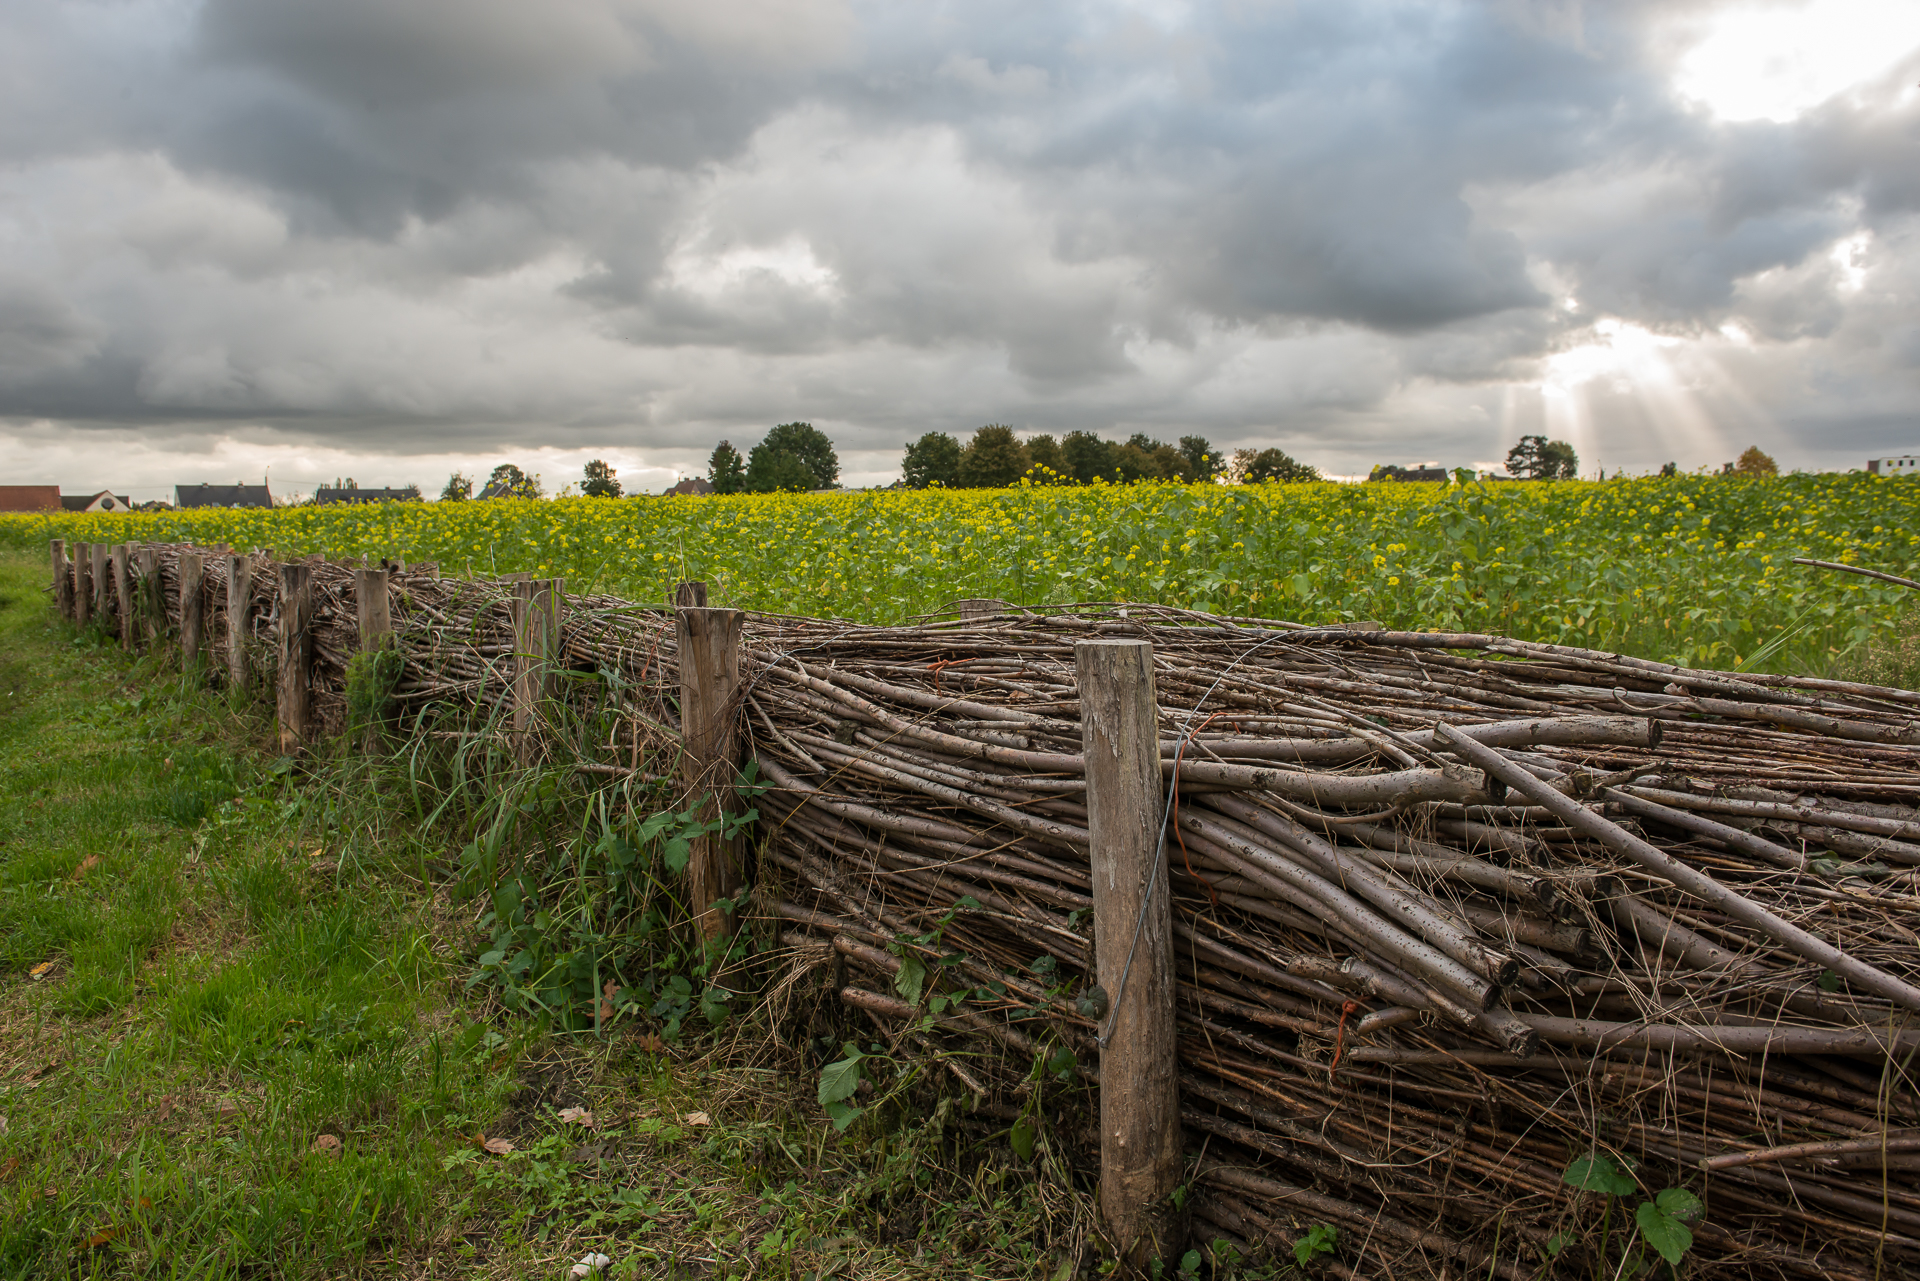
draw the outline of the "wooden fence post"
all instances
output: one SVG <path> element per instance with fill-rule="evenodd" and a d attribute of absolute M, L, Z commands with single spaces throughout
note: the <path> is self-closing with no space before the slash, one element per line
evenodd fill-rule
<path fill-rule="evenodd" d="M 394 644 L 389 592 L 389 572 L 384 569 L 361 568 L 354 571 L 355 598 L 360 652 L 370 654 L 391 648 Z M 366 726 L 365 741 L 369 751 L 378 746 L 381 730 L 380 719 L 378 715 Z"/>
<path fill-rule="evenodd" d="M 249 681 L 249 667 L 245 641 L 249 633 L 252 605 L 252 557 L 243 555 L 230 555 L 227 559 L 227 618 L 226 652 L 229 688 L 236 690 L 246 689 Z"/>
<path fill-rule="evenodd" d="M 53 593 L 55 606 L 61 617 L 71 619 L 73 612 L 72 582 L 65 540 L 55 539 L 50 542 Z"/>
<path fill-rule="evenodd" d="M 182 552 L 179 558 L 179 579 L 178 588 L 181 624 L 182 671 L 192 672 L 199 664 L 205 629 L 204 585 L 205 581 L 205 555 L 197 552 Z"/>
<path fill-rule="evenodd" d="M 104 620 L 107 614 L 108 584 L 108 545 L 103 543 L 90 544 L 90 575 L 93 596 L 92 611 L 95 617 Z"/>
<path fill-rule="evenodd" d="M 393 635 L 388 587 L 388 571 L 381 569 L 356 569 L 354 573 L 356 608 L 361 650 L 368 651 L 384 648 L 392 643 Z"/>
<path fill-rule="evenodd" d="M 86 543 L 76 543 L 72 563 L 74 619 L 76 625 L 82 627 L 87 625 L 91 617 L 91 545 Z"/>
<path fill-rule="evenodd" d="M 708 604 L 707 584 L 703 581 L 684 581 L 676 585 L 669 604 L 675 608 L 685 608 L 692 607 L 705 608 Z"/>
<path fill-rule="evenodd" d="M 676 630 L 680 688 L 680 716 L 684 745 L 681 760 L 682 780 L 693 794 L 699 820 L 710 821 L 741 810 L 736 784 L 740 768 L 740 746 L 735 723 L 741 685 L 739 647 L 745 614 L 735 609 L 684 607 L 676 611 Z M 734 900 L 744 884 L 740 840 L 726 840 L 719 832 L 694 839 L 688 865 L 688 902 L 704 939 L 713 940 L 731 936 L 736 927 L 736 913 L 712 908 L 717 900 Z"/>
<path fill-rule="evenodd" d="M 111 550 L 111 575 L 122 649 L 130 651 L 136 646 L 134 625 L 136 614 L 132 600 L 131 577 L 129 570 L 129 547 L 125 543 L 114 545 Z"/>
<path fill-rule="evenodd" d="M 280 606 L 276 710 L 279 724 L 279 746 L 283 754 L 291 755 L 299 751 L 307 738 L 310 707 L 310 674 L 312 651 L 310 625 L 312 613 L 311 566 L 301 563 L 280 565 Z"/>
<path fill-rule="evenodd" d="M 965 621 L 991 617 L 1002 612 L 1008 607 L 1007 602 L 992 598 L 971 598 L 958 601 L 958 609 L 961 619 Z"/>
<path fill-rule="evenodd" d="M 551 665 L 559 644 L 559 601 L 564 585 L 564 579 L 525 580 L 513 582 L 516 663 L 512 699 L 512 736 L 517 760 L 523 765 L 531 765 L 539 755 L 539 737 L 536 731 L 542 704 L 551 694 Z"/>
<path fill-rule="evenodd" d="M 1169 879 L 1161 837 L 1164 805 L 1151 643 L 1132 640 L 1078 641 L 1075 673 L 1081 701 L 1095 926 L 1097 981 L 1108 997 L 1100 1061 L 1101 1207 L 1124 1260 L 1139 1270 L 1152 1258 L 1172 1259 L 1184 1243 L 1176 1236 L 1179 1217 L 1168 1200 L 1179 1180 L 1182 1152 L 1175 1047 L 1174 981 Z"/>
<path fill-rule="evenodd" d="M 150 645 L 158 642 L 165 634 L 165 618 L 162 606 L 158 548 L 151 544 L 141 544 L 138 550 L 140 581 L 137 591 L 140 603 L 139 615 L 142 621 L 142 629 Z"/>

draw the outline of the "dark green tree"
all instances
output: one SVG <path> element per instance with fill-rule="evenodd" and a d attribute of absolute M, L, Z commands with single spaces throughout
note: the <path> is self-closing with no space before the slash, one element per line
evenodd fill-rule
<path fill-rule="evenodd" d="M 440 495 L 441 501 L 461 501 L 471 499 L 473 491 L 473 481 L 458 471 L 451 475 Z"/>
<path fill-rule="evenodd" d="M 585 464 L 582 491 L 583 496 L 617 498 L 622 496 L 622 487 L 613 468 L 603 460 L 591 460 Z"/>
<path fill-rule="evenodd" d="M 1547 479 L 1575 479 L 1578 474 L 1578 458 L 1573 446 L 1567 441 L 1549 441 L 1546 447 L 1545 460 L 1549 468 Z"/>
<path fill-rule="evenodd" d="M 538 499 L 545 495 L 538 476 L 530 476 L 512 463 L 502 463 L 492 470 L 487 488 L 503 487 L 508 497 Z"/>
<path fill-rule="evenodd" d="M 1066 472 L 1076 483 L 1087 484 L 1098 478 L 1114 479 L 1112 457 L 1115 447 L 1094 434 L 1083 431 L 1073 431 L 1063 439 L 1062 448 Z"/>
<path fill-rule="evenodd" d="M 1548 441 L 1543 435 L 1525 435 L 1508 453 L 1505 464 L 1509 474 L 1530 479 L 1573 479 L 1578 475 L 1578 457 L 1570 443 L 1563 441 Z"/>
<path fill-rule="evenodd" d="M 748 456 L 745 477 L 747 491 L 757 493 L 780 492 L 805 492 L 815 487 L 817 476 L 798 455 L 772 448 L 763 442 L 751 450 Z"/>
<path fill-rule="evenodd" d="M 1069 478 L 1064 454 L 1058 441 L 1051 434 L 1041 434 L 1031 438 L 1025 443 L 1029 461 L 1028 478 L 1035 484 L 1056 484 L 1066 482 Z"/>
<path fill-rule="evenodd" d="M 721 440 L 713 452 L 709 462 L 708 479 L 717 494 L 729 494 L 743 492 L 746 488 L 746 464 L 737 450 L 726 440 Z"/>
<path fill-rule="evenodd" d="M 764 448 L 792 455 L 806 466 L 814 480 L 809 489 L 828 489 L 836 486 L 839 473 L 837 455 L 830 440 L 810 424 L 801 421 L 777 425 L 754 451 Z"/>
<path fill-rule="evenodd" d="M 986 426 L 977 431 L 960 455 L 958 482 L 962 488 L 999 488 L 1017 484 L 1030 465 L 1029 455 L 1010 427 L 996 424 Z"/>
<path fill-rule="evenodd" d="M 1279 448 L 1267 448 L 1258 452 L 1248 464 L 1245 479 L 1251 483 L 1268 482 L 1295 483 L 1319 481 L 1323 478 L 1315 467 L 1296 461 Z"/>
<path fill-rule="evenodd" d="M 1677 464 L 1671 460 L 1663 464 L 1659 474 L 1663 477 L 1676 477 L 1678 474 Z"/>
<path fill-rule="evenodd" d="M 1225 461 L 1205 438 L 1195 435 L 1180 437 L 1179 450 L 1187 465 L 1189 479 L 1196 481 L 1211 481 L 1225 468 Z"/>
<path fill-rule="evenodd" d="M 922 489 L 937 485 L 950 488 L 957 485 L 962 451 L 960 444 L 950 435 L 940 432 L 928 432 L 917 441 L 906 446 L 903 461 L 903 482 L 908 488 Z"/>

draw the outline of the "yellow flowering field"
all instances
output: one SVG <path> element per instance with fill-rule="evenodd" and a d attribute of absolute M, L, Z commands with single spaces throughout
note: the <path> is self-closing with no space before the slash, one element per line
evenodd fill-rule
<path fill-rule="evenodd" d="M 87 541 L 196 540 L 294 553 L 438 560 L 445 572 L 562 574 L 570 587 L 656 602 L 680 578 L 708 580 L 716 602 L 772 611 L 896 623 L 963 597 L 996 597 L 1027 605 L 1129 600 L 1311 622 L 1369 619 L 1400 627 L 1486 630 L 1710 666 L 1818 667 L 1894 625 L 1906 589 L 1790 564 L 1795 555 L 1847 561 L 1909 575 L 1920 569 L 1920 480 L 1851 473 L 1771 477 L 1713 476 L 1495 484 L 1140 485 L 657 498 L 524 500 L 108 515 L 0 515 L 0 545 L 39 550 L 51 536 Z"/>

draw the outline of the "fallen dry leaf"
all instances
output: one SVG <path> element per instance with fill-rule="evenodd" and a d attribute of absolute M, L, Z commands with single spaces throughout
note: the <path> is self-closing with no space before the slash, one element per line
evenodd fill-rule
<path fill-rule="evenodd" d="M 0 1136 L 4 1136 L 8 1131 L 9 1125 L 9 1121 L 6 1114 L 0 1114 Z"/>
<path fill-rule="evenodd" d="M 712 1125 L 709 1114 L 704 1111 L 697 1111 L 686 1115 L 684 1122 L 687 1126 L 698 1127 L 704 1127 Z"/>
<path fill-rule="evenodd" d="M 324 846 L 308 851 L 307 858 L 315 858 L 321 856 L 325 851 Z"/>
<path fill-rule="evenodd" d="M 99 855 L 89 854 L 76 866 L 70 875 L 70 879 L 77 881 L 83 877 L 86 872 L 100 863 Z"/>
<path fill-rule="evenodd" d="M 638 1048 L 644 1052 L 651 1053 L 663 1053 L 666 1048 L 665 1044 L 657 1034 L 648 1032 L 638 1038 Z"/>
<path fill-rule="evenodd" d="M 81 1249 L 93 1249 L 108 1244 L 119 1234 L 119 1228 L 110 1226 L 95 1233 L 82 1242 Z"/>
<path fill-rule="evenodd" d="M 54 962 L 46 961 L 35 965 L 29 971 L 29 977 L 36 980 L 41 979 L 54 968 Z"/>
<path fill-rule="evenodd" d="M 331 1134 L 321 1134 L 314 1141 L 312 1145 L 312 1151 L 329 1156 L 337 1157 L 342 1149 L 342 1142 L 340 1138 Z"/>
<path fill-rule="evenodd" d="M 8 1182 L 21 1165 L 21 1159 L 16 1156 L 7 1159 L 4 1163 L 0 1163 L 0 1182 Z"/>
<path fill-rule="evenodd" d="M 610 1003 L 602 1001 L 599 1016 L 603 1023 L 612 1020 L 616 1014 L 616 1008 Z"/>
<path fill-rule="evenodd" d="M 222 1099 L 215 1108 L 216 1115 L 223 1119 L 230 1118 L 241 1114 L 243 1108 L 236 1102 L 229 1099 Z"/>
<path fill-rule="evenodd" d="M 49 1185 L 42 1188 L 40 1195 L 49 1200 L 57 1198 L 59 1194 L 59 1189 L 55 1186 Z"/>
<path fill-rule="evenodd" d="M 482 1147 L 489 1153 L 503 1156 L 514 1151 L 516 1146 L 509 1140 L 497 1137 L 483 1140 Z"/>
<path fill-rule="evenodd" d="M 564 1123 L 576 1123 L 592 1129 L 595 1124 L 595 1119 L 592 1111 L 579 1107 L 567 1107 L 559 1110 L 558 1117 Z"/>

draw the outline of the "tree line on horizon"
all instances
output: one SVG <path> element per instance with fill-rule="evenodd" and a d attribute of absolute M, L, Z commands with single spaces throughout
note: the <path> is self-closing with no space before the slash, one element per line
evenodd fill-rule
<path fill-rule="evenodd" d="M 1022 441 L 1011 426 L 991 423 L 975 432 L 964 445 L 946 432 L 929 432 L 905 447 L 900 488 L 1005 488 L 1020 485 L 1124 484 L 1139 481 L 1254 483 L 1297 483 L 1323 480 L 1321 472 L 1275 448 L 1240 448 L 1224 459 L 1204 437 L 1189 434 L 1172 446 L 1139 432 L 1119 443 L 1082 430 L 1068 433 L 1062 440 L 1042 433 Z M 832 440 L 807 422 L 778 424 L 744 456 L 726 439 L 710 455 L 707 478 L 716 493 L 802 492 L 836 487 L 840 470 Z M 1545 480 L 1577 478 L 1578 456 L 1570 442 L 1525 434 L 1506 456 L 1505 467 L 1514 479 Z M 546 496 L 540 475 L 506 462 L 494 467 L 481 494 L 534 499 Z M 579 492 L 588 497 L 621 497 L 624 491 L 613 467 L 597 458 L 585 464 Z M 1725 474 L 1777 475 L 1777 463 L 1755 445 L 1720 470 Z M 455 471 L 440 494 L 442 502 L 473 499 L 475 481 Z M 1384 464 L 1374 466 L 1368 480 L 1428 479 L 1419 470 Z M 1668 461 L 1659 474 L 1677 476 L 1677 464 Z M 1470 469 L 1453 469 L 1471 479 Z"/>
<path fill-rule="evenodd" d="M 1091 432 L 1073 431 L 1060 440 L 1049 434 L 1037 434 L 1022 441 L 1008 425 L 991 424 L 976 431 L 964 446 L 947 432 L 929 432 L 904 448 L 901 488 L 1004 488 L 1021 484 L 1058 485 L 1151 481 L 1204 482 L 1310 481 L 1322 479 L 1316 469 L 1296 461 L 1277 448 L 1239 450 L 1225 458 L 1203 437 L 1190 434 L 1171 445 L 1138 432 L 1124 442 L 1108 441 Z"/>

